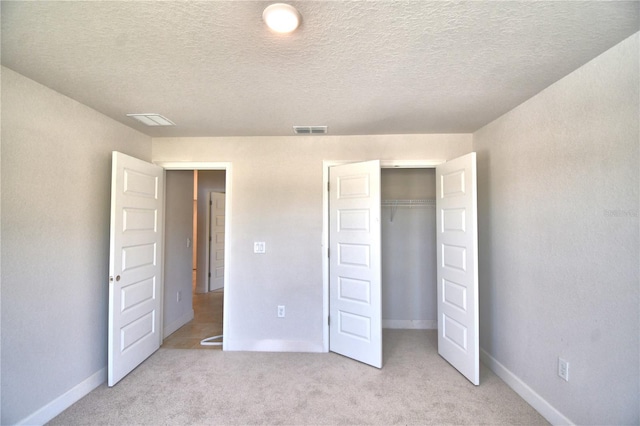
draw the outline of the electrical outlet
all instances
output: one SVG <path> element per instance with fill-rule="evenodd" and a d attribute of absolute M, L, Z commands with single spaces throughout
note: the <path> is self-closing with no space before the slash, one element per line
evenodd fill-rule
<path fill-rule="evenodd" d="M 254 253 L 262 254 L 266 252 L 266 243 L 264 242 L 254 242 Z"/>
<path fill-rule="evenodd" d="M 280 318 L 284 318 L 285 316 L 285 306 L 283 305 L 278 305 L 277 310 L 277 316 Z"/>
<path fill-rule="evenodd" d="M 181 291 L 178 291 L 177 294 L 177 298 L 176 296 L 177 302 L 180 302 L 182 299 Z"/>
<path fill-rule="evenodd" d="M 565 381 L 569 381 L 569 362 L 561 358 L 558 358 L 558 376 L 565 380 Z"/>

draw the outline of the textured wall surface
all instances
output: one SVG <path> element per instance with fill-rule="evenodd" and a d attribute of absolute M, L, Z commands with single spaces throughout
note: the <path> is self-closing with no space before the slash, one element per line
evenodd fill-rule
<path fill-rule="evenodd" d="M 323 346 L 323 319 L 322 248 L 322 230 L 323 160 L 420 159 L 446 160 L 471 152 L 471 134 L 450 135 L 354 136 L 222 138 L 159 138 L 153 140 L 153 161 L 209 161 L 232 162 L 232 194 L 229 200 L 232 212 L 230 248 L 226 254 L 229 258 L 229 280 L 225 288 L 228 305 L 225 341 L 231 347 L 256 347 L 274 342 L 282 348 L 288 347 L 292 350 L 321 351 Z M 253 241 L 266 241 L 267 253 L 259 255 L 253 253 Z M 276 317 L 276 305 L 286 305 L 286 316 L 284 320 Z"/>
<path fill-rule="evenodd" d="M 638 424 L 639 418 L 639 238 L 639 44 L 637 33 L 507 114 L 474 134 L 474 148 L 478 154 L 479 203 L 480 327 L 481 347 L 575 424 Z M 557 376 L 558 355 L 570 362 L 570 381 L 566 382 Z"/>
<path fill-rule="evenodd" d="M 2 424 L 12 424 L 28 416 L 105 367 L 107 354 L 107 321 L 111 160 L 111 151 L 116 150 L 149 161 L 151 152 L 150 138 L 3 67 L 2 72 L 2 243 L 2 357 L 1 362 Z"/>

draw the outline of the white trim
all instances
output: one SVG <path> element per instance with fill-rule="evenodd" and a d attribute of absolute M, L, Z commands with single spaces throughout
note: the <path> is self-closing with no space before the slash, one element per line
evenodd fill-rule
<path fill-rule="evenodd" d="M 190 309 L 189 311 L 176 320 L 170 324 L 164 327 L 163 339 L 165 339 L 181 327 L 194 318 L 194 310 Z"/>
<path fill-rule="evenodd" d="M 273 339 L 255 340 L 249 340 L 229 341 L 225 339 L 229 348 L 225 350 L 236 351 L 274 352 L 293 352 L 316 353 L 327 352 L 323 350 L 323 346 L 320 342 L 302 341 L 278 340 Z"/>
<path fill-rule="evenodd" d="M 207 193 L 207 209 L 205 227 L 205 257 L 206 260 L 205 265 L 205 284 L 203 293 L 207 293 L 210 291 L 211 281 L 211 264 L 210 266 L 211 246 L 212 242 L 211 237 L 211 213 L 213 209 L 212 202 L 211 193 L 216 191 L 211 191 Z M 198 283 L 196 283 L 196 293 L 197 291 Z"/>
<path fill-rule="evenodd" d="M 161 241 L 160 245 L 161 249 L 160 257 L 162 262 L 160 281 L 160 287 L 159 291 L 160 303 L 161 308 L 159 312 L 159 347 L 163 344 L 165 328 L 164 325 L 164 310 L 165 296 L 164 298 L 165 284 L 164 280 L 165 276 L 164 271 L 166 250 L 165 245 L 166 223 L 165 219 L 166 211 L 166 194 L 167 188 L 166 169 L 163 169 L 162 173 L 163 185 L 163 195 L 162 210 L 160 228 L 162 230 L 161 235 Z"/>
<path fill-rule="evenodd" d="M 107 369 L 104 367 L 49 403 L 39 409 L 30 415 L 16 423 L 18 425 L 42 425 L 50 421 L 106 381 L 107 377 Z"/>
<path fill-rule="evenodd" d="M 499 377 L 513 390 L 537 411 L 548 421 L 554 425 L 575 425 L 570 420 L 541 396 L 532 389 L 523 381 L 488 353 L 484 349 L 480 348 L 480 357 L 483 363 Z"/>
<path fill-rule="evenodd" d="M 427 329 L 429 330 L 433 329 L 437 329 L 437 320 L 386 320 L 382 319 L 382 327 L 385 329 Z"/>
<path fill-rule="evenodd" d="M 322 275 L 323 288 L 322 293 L 323 301 L 322 310 L 323 314 L 322 318 L 323 326 L 323 352 L 329 352 L 329 327 L 328 323 L 329 313 L 329 281 L 328 272 L 329 268 L 328 249 L 328 225 L 329 193 L 328 189 L 329 181 L 329 168 L 340 163 L 334 161 L 323 161 L 323 180 L 322 201 L 323 221 L 321 239 L 322 265 L 323 277 Z"/>
<path fill-rule="evenodd" d="M 438 165 L 446 162 L 446 160 L 381 160 L 381 167 L 384 168 L 434 168 Z"/>
<path fill-rule="evenodd" d="M 225 239 L 225 252 L 228 253 L 231 246 L 232 237 L 231 232 L 233 196 L 232 186 L 233 178 L 231 162 L 219 162 L 167 161 L 155 161 L 153 163 L 164 168 L 166 170 L 225 170 Z M 225 351 L 230 349 L 228 342 L 231 337 L 229 324 L 230 312 L 230 293 L 232 288 L 231 283 L 229 262 L 230 256 L 225 255 L 224 264 L 224 276 L 223 317 L 223 334 L 224 336 L 222 348 Z"/>
<path fill-rule="evenodd" d="M 157 165 L 167 170 L 224 170 L 233 163 L 229 162 L 204 162 L 182 161 L 153 161 L 152 163 Z"/>
<path fill-rule="evenodd" d="M 323 292 L 323 352 L 329 352 L 329 327 L 328 323 L 329 311 L 329 265 L 327 253 L 329 248 L 328 228 L 329 224 L 329 194 L 328 190 L 329 176 L 329 168 L 333 166 L 367 160 L 361 160 L 323 160 L 323 178 L 322 182 L 323 188 L 323 198 L 322 202 L 323 216 L 323 221 L 321 239 L 322 254 Z M 435 166 L 446 162 L 446 160 L 380 160 L 381 168 L 435 168 Z"/>

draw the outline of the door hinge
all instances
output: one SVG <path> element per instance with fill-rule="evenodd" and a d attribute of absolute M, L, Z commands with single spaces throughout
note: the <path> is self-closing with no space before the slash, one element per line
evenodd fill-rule
<path fill-rule="evenodd" d="M 212 204 L 212 200 L 210 200 L 210 207 Z"/>
<path fill-rule="evenodd" d="M 211 274 L 209 271 L 208 276 L 210 278 L 211 278 Z"/>
<path fill-rule="evenodd" d="M 330 260 L 330 248 L 328 248 L 327 251 L 327 256 Z"/>
<path fill-rule="evenodd" d="M 327 322 L 330 327 L 330 317 L 328 317 L 328 321 Z"/>
<path fill-rule="evenodd" d="M 327 182 L 327 192 L 330 192 L 330 182 Z"/>

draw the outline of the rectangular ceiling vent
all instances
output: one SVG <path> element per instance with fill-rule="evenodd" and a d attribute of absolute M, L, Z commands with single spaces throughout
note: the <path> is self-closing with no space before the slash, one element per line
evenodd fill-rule
<path fill-rule="evenodd" d="M 326 134 L 327 132 L 327 126 L 293 126 L 294 132 L 296 134 L 304 135 L 315 134 Z"/>
<path fill-rule="evenodd" d="M 126 114 L 127 116 L 132 118 L 148 126 L 175 126 L 175 123 L 163 116 L 159 114 L 153 113 L 146 113 L 142 114 Z"/>

